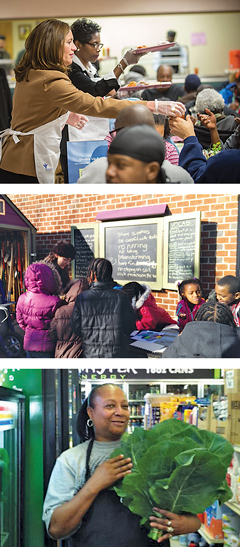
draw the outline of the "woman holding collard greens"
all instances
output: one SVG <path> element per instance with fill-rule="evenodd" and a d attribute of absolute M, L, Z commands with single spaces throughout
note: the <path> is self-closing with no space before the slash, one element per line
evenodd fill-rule
<path fill-rule="evenodd" d="M 116 482 L 132 473 L 133 465 L 131 458 L 126 458 L 121 454 L 115 457 L 111 457 L 114 450 L 120 447 L 121 438 L 127 427 L 130 414 L 128 402 L 124 393 L 117 385 L 105 384 L 94 388 L 80 409 L 77 422 L 77 429 L 82 443 L 62 453 L 58 459 L 53 470 L 44 504 L 43 516 L 48 532 L 54 539 L 67 538 L 71 547 L 101 547 L 105 546 L 114 547 L 149 547 L 153 545 L 157 545 L 156 541 L 148 537 L 148 530 L 154 528 L 164 534 L 157 541 L 168 547 L 170 538 L 174 535 L 195 532 L 200 526 L 200 521 L 196 516 L 187 514 L 180 515 L 167 511 L 161 510 L 162 518 L 159 514 L 161 509 L 154 508 L 155 514 L 151 516 L 148 528 L 140 527 L 140 517 L 132 512 L 120 502 L 120 498 L 111 488 Z"/>

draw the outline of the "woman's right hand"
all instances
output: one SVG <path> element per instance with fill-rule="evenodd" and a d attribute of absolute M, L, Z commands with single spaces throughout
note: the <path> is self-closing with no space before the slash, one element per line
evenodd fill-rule
<path fill-rule="evenodd" d="M 99 465 L 94 472 L 91 479 L 94 479 L 95 486 L 99 491 L 108 487 L 114 484 L 117 480 L 121 479 L 125 476 L 131 472 L 132 465 L 131 458 L 126 458 L 125 459 L 123 455 L 119 455 L 108 460 Z"/>
<path fill-rule="evenodd" d="M 168 117 L 173 118 L 185 116 L 185 105 L 179 102 L 175 101 L 165 101 L 158 100 L 154 101 L 147 101 L 147 106 L 153 113 L 166 115 Z"/>

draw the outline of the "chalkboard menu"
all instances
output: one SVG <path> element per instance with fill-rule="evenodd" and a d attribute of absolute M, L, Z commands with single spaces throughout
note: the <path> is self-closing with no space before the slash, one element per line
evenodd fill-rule
<path fill-rule="evenodd" d="M 176 281 L 199 276 L 199 264 L 200 242 L 200 213 L 198 212 L 191 215 L 176 215 L 164 218 L 164 288 L 176 288 L 175 283 Z"/>
<path fill-rule="evenodd" d="M 87 272 L 87 268 L 91 258 L 98 256 L 98 223 L 90 224 L 92 223 L 86 224 L 71 227 L 71 237 L 72 243 L 76 250 L 76 256 L 73 262 L 73 267 L 72 276 L 76 279 L 81 277 L 85 277 Z"/>
<path fill-rule="evenodd" d="M 102 223 L 100 227 L 100 254 L 112 262 L 113 270 L 113 278 L 121 284 L 125 284 L 131 281 L 136 281 L 149 284 L 151 288 L 162 289 L 162 263 L 161 256 L 162 248 L 161 244 L 162 240 L 162 218 L 153 218 L 155 219 L 135 220 Z"/>

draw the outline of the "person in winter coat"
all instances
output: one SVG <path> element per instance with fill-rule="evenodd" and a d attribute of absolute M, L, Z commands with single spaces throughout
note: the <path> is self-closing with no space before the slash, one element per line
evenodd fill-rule
<path fill-rule="evenodd" d="M 178 290 L 180 297 L 176 310 L 176 314 L 178 318 L 178 325 L 181 333 L 185 326 L 188 322 L 194 321 L 196 313 L 200 307 L 205 301 L 202 297 L 203 293 L 202 285 L 200 280 L 196 278 L 191 279 L 187 279 L 177 282 Z"/>
<path fill-rule="evenodd" d="M 55 358 L 79 358 L 82 353 L 82 343 L 80 337 L 72 332 L 70 325 L 70 320 L 77 296 L 83 291 L 88 289 L 88 283 L 86 278 L 80 278 L 65 289 L 65 305 L 58 309 L 54 317 L 51 322 L 49 331 L 51 339 L 53 340 L 56 345 L 55 350 Z"/>
<path fill-rule="evenodd" d="M 73 332 L 82 338 L 83 357 L 88 358 L 96 358 L 125 357 L 126 355 L 124 335 L 129 335 L 135 328 L 135 324 L 136 316 L 127 297 L 121 290 L 117 290 L 113 288 L 114 284 L 112 278 L 112 263 L 103 258 L 91 259 L 87 274 L 87 278 L 90 284 L 89 290 L 83 292 L 77 297 L 70 323 Z"/>
<path fill-rule="evenodd" d="M 177 324 L 177 321 L 171 318 L 167 311 L 157 305 L 155 299 L 151 293 L 151 289 L 148 285 L 142 284 L 142 285 L 136 282 L 131 282 L 124 285 L 121 290 L 128 296 L 133 308 L 137 312 L 136 328 L 139 330 L 158 330 L 169 324 Z"/>
<path fill-rule="evenodd" d="M 68 270 L 70 261 L 75 258 L 76 251 L 72 244 L 65 240 L 59 240 L 55 246 L 52 252 L 50 252 L 44 260 L 47 264 L 51 263 L 57 270 L 61 278 L 63 289 L 69 284 L 70 280 L 69 274 Z"/>
<path fill-rule="evenodd" d="M 194 321 L 186 325 L 181 335 L 177 336 L 174 340 L 173 344 L 164 351 L 162 355 L 163 358 L 217 358 L 240 357 L 240 329 L 236 327 L 232 313 L 228 306 L 219 302 L 207 301 L 200 308 L 197 313 Z"/>
<path fill-rule="evenodd" d="M 26 350 L 28 358 L 45 358 L 54 357 L 55 346 L 49 335 L 49 329 L 50 323 L 56 311 L 63 303 L 58 295 L 62 287 L 60 275 L 52 265 L 41 261 L 31 264 L 26 270 L 24 280 L 26 292 L 20 295 L 16 308 L 16 318 L 19 325 L 25 332 L 24 339 L 24 349 Z"/>

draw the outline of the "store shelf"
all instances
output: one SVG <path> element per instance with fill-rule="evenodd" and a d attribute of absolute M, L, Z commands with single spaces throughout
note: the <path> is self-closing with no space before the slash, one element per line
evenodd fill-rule
<path fill-rule="evenodd" d="M 211 543 L 217 544 L 215 543 L 223 544 L 224 542 L 224 540 L 222 539 L 217 539 L 215 538 L 207 532 L 204 526 L 201 526 L 198 532 L 205 540 L 208 544 L 213 544 Z"/>
<path fill-rule="evenodd" d="M 233 445 L 233 446 L 235 452 L 240 452 L 240 445 Z"/>
<path fill-rule="evenodd" d="M 140 402 L 145 403 L 144 399 L 128 399 L 129 404 L 130 403 L 134 403 L 138 402 L 139 403 Z"/>
<path fill-rule="evenodd" d="M 228 506 L 230 509 L 239 515 L 240 515 L 240 504 L 239 504 L 232 502 L 225 502 L 224 505 Z"/>
<path fill-rule="evenodd" d="M 135 415 L 130 415 L 130 419 L 144 419 L 144 416 L 143 415 L 139 415 L 133 414 Z"/>

